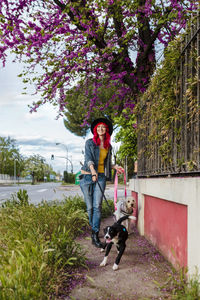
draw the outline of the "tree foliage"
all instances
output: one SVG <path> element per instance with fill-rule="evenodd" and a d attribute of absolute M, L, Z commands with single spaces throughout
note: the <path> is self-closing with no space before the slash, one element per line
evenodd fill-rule
<path fill-rule="evenodd" d="M 16 144 L 16 140 L 13 139 L 9 137 L 0 137 L 0 174 L 7 174 L 11 176 L 17 175 L 21 175 L 20 174 L 24 167 L 23 160 L 23 158 L 19 151 L 19 150 Z"/>
<path fill-rule="evenodd" d="M 109 100 L 116 91 L 118 87 L 114 86 L 106 87 L 106 79 L 104 79 L 103 85 L 99 88 L 98 93 L 98 97 L 100 101 L 98 105 L 94 107 L 87 122 L 83 125 L 86 112 L 90 110 L 90 99 L 92 95 L 93 91 L 93 83 L 87 83 L 84 81 L 80 82 L 77 86 L 68 91 L 66 95 L 66 99 L 67 103 L 64 110 L 64 117 L 65 115 L 64 123 L 65 127 L 73 133 L 79 136 L 86 136 L 87 133 L 90 127 L 91 121 L 96 118 L 103 117 L 107 116 L 109 119 L 114 120 L 114 117 L 117 111 L 112 108 L 108 105 Z"/>
<path fill-rule="evenodd" d="M 124 118 L 123 116 L 117 117 L 115 119 L 115 123 L 119 125 L 119 129 L 116 134 L 115 137 L 115 141 L 117 142 L 121 142 L 120 148 L 117 152 L 117 158 L 121 165 L 126 159 L 128 170 L 128 178 L 131 178 L 134 174 L 134 164 L 137 159 L 137 139 L 136 120 L 136 116 L 133 114 L 128 116 L 130 117 L 128 118 Z"/>
<path fill-rule="evenodd" d="M 80 81 L 93 83 L 93 88 L 89 100 L 89 108 L 86 112 L 85 121 L 89 118 L 92 111 L 101 105 L 116 106 L 119 113 L 126 107 L 131 114 L 140 92 L 144 92 L 155 69 L 158 56 L 158 50 L 163 48 L 157 45 L 161 43 L 165 48 L 176 34 L 180 32 L 185 26 L 186 21 L 193 10 L 197 9 L 198 1 L 178 0 L 73 0 L 69 1 L 65 0 L 29 0 L 23 1 L 1 0 L 0 9 L 0 57 L 5 65 L 8 51 L 14 52 L 17 58 L 24 60 L 27 66 L 23 73 L 25 83 L 29 81 L 36 86 L 36 92 L 41 92 L 41 100 L 31 106 L 31 111 L 35 111 L 42 104 L 49 102 L 58 106 L 61 112 L 67 104 L 66 92 Z M 107 78 L 106 88 L 117 85 L 118 89 L 105 105 L 98 96 L 104 78 Z"/>
<path fill-rule="evenodd" d="M 117 142 L 121 142 L 122 144 L 118 153 L 119 158 L 125 158 L 126 156 L 130 157 L 134 160 L 136 160 L 137 156 L 137 148 L 136 150 L 137 143 L 136 124 L 136 118 L 134 114 L 127 119 L 123 117 L 122 116 L 115 119 L 115 122 L 120 126 L 118 131 L 115 136 L 115 141 Z"/>
<path fill-rule="evenodd" d="M 25 170 L 24 175 L 28 175 L 28 174 L 32 175 L 32 183 L 34 184 L 35 181 L 43 181 L 45 176 L 49 178 L 50 173 L 53 173 L 53 171 L 51 167 L 47 164 L 45 163 L 45 159 L 40 155 L 32 155 L 25 160 Z"/>
<path fill-rule="evenodd" d="M 55 174 L 51 166 L 47 164 L 42 156 L 38 155 L 33 155 L 29 157 L 25 157 L 21 154 L 17 145 L 17 141 L 9 137 L 0 137 L 0 174 L 6 174 L 12 176 L 19 176 L 24 177 L 28 175 L 32 175 L 34 180 L 43 181 L 45 175 L 49 179 L 49 174 Z"/>

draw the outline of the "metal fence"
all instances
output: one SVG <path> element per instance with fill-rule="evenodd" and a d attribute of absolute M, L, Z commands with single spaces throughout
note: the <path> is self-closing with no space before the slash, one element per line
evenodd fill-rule
<path fill-rule="evenodd" d="M 198 14 L 191 26 L 189 32 L 185 37 L 180 52 L 180 63 L 178 67 L 178 75 L 176 83 L 178 93 L 176 94 L 175 105 L 177 110 L 179 110 L 181 117 L 179 120 L 172 120 L 167 132 L 163 137 L 163 141 L 152 142 L 147 138 L 151 133 L 152 126 L 151 119 L 152 116 L 149 115 L 148 122 L 139 130 L 138 137 L 138 176 L 159 176 L 166 175 L 195 174 L 200 173 L 200 67 L 199 63 L 200 57 L 200 19 Z M 169 146 L 168 153 L 170 153 L 170 159 L 163 159 L 163 156 L 160 150 L 164 142 L 169 141 Z M 192 100 L 190 95 L 188 95 L 188 84 L 189 80 L 193 80 L 195 83 L 192 88 Z M 142 114 L 138 122 L 142 121 Z M 151 100 L 149 103 L 144 105 L 151 105 Z"/>
<path fill-rule="evenodd" d="M 5 174 L 0 174 L 0 184 L 7 184 L 20 183 L 25 182 L 23 183 L 31 182 L 31 179 L 27 179 L 22 177 L 16 177 Z"/>

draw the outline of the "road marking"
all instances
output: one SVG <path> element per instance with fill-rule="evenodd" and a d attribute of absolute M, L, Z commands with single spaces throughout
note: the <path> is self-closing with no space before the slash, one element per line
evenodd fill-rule
<path fill-rule="evenodd" d="M 39 190 L 36 191 L 40 193 L 47 191 L 47 189 L 41 189 Z"/>

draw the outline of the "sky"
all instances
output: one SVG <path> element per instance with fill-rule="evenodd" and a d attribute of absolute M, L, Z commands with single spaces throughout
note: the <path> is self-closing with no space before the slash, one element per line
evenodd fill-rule
<path fill-rule="evenodd" d="M 79 137 L 69 132 L 65 127 L 63 123 L 63 118 L 56 119 L 57 115 L 56 109 L 51 104 L 46 104 L 40 107 L 36 113 L 30 113 L 28 105 L 31 105 L 33 101 L 39 101 L 39 96 L 31 95 L 31 93 L 23 96 L 23 87 L 22 78 L 16 77 L 23 71 L 23 66 L 18 63 L 13 63 L 11 59 L 9 59 L 5 67 L 0 67 L 0 136 L 5 137 L 10 137 L 16 140 L 16 144 L 19 149 L 21 154 L 27 157 L 36 154 L 38 154 L 45 158 L 46 162 L 53 167 L 54 170 L 62 174 L 65 169 L 71 172 L 71 163 L 65 158 L 67 157 L 72 162 L 73 168 L 73 173 L 77 172 L 81 169 L 80 160 L 82 163 L 84 159 L 83 150 L 84 152 L 85 141 L 92 136 L 90 132 L 86 138 Z M 54 160 L 51 160 L 52 153 L 54 156 Z M 113 145 L 118 148 L 118 143 Z"/>
<path fill-rule="evenodd" d="M 57 111 L 52 105 L 48 104 L 43 105 L 36 113 L 30 113 L 28 105 L 31 105 L 33 101 L 39 100 L 39 96 L 24 95 L 22 94 L 24 85 L 22 82 L 22 78 L 16 76 L 21 73 L 23 67 L 18 63 L 12 63 L 11 60 L 6 64 L 5 68 L 0 67 L 0 136 L 6 137 L 10 137 L 16 140 L 16 143 L 22 155 L 27 156 L 38 154 L 44 157 L 47 163 L 51 165 L 55 171 L 59 171 L 62 173 L 68 167 L 68 173 L 71 171 L 71 164 L 68 160 L 68 165 L 67 167 L 66 161 L 67 154 L 73 165 L 73 172 L 76 173 L 81 169 L 80 161 L 83 161 L 83 153 L 85 141 L 83 138 L 75 136 L 66 129 L 63 123 L 63 118 L 56 119 L 57 115 Z M 54 160 L 51 160 L 52 153 L 54 156 Z M 91 137 L 90 133 L 86 138 L 86 139 Z M 61 143 L 58 145 L 55 143 Z"/>

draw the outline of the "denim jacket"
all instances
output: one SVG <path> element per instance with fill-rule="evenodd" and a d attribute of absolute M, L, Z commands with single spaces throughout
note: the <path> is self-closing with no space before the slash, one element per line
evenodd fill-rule
<path fill-rule="evenodd" d="M 97 173 L 98 171 L 98 166 L 100 150 L 99 151 L 99 146 L 95 145 L 95 144 L 92 138 L 90 139 L 88 139 L 85 144 L 85 159 L 83 167 L 81 169 L 85 171 L 90 172 L 90 165 L 93 164 L 96 171 Z M 110 181 L 111 179 L 111 163 L 112 147 L 110 147 L 106 158 L 104 162 L 104 173 L 106 177 L 106 180 Z"/>

